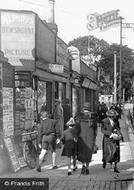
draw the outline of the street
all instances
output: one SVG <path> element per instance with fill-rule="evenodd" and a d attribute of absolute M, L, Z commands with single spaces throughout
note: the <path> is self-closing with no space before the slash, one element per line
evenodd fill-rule
<path fill-rule="evenodd" d="M 77 163 L 78 169 L 70 176 L 67 175 L 67 171 L 66 158 L 60 156 L 62 149 L 57 150 L 57 159 L 58 169 L 55 170 L 51 169 L 51 163 L 50 154 L 47 155 L 47 160 L 44 164 L 42 168 L 42 172 L 38 173 L 35 168 L 32 170 L 28 168 L 25 168 L 16 173 L 3 176 L 2 177 L 28 178 L 49 178 L 49 189 L 60 190 L 58 189 L 72 190 L 77 189 L 84 190 L 82 189 L 97 190 L 133 190 L 133 179 L 134 165 L 134 161 L 130 148 L 130 144 L 127 126 L 126 125 L 126 118 L 122 117 L 121 121 L 120 119 L 120 124 L 121 128 L 124 138 L 124 142 L 121 142 L 121 159 L 119 165 L 118 163 L 120 173 L 118 174 L 113 172 L 113 169 L 110 169 L 110 165 L 107 165 L 106 169 L 102 169 L 102 160 L 101 162 L 102 156 L 102 135 L 101 130 L 102 129 L 98 128 L 98 132 L 96 144 L 99 146 L 99 151 L 98 149 L 97 154 L 93 154 L 92 161 L 90 164 L 90 174 L 88 175 L 81 175 L 80 173 L 81 169 L 81 165 L 79 162 Z"/>

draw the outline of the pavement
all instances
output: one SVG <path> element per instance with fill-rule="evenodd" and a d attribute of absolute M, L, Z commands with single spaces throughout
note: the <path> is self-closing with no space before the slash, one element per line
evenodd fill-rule
<path fill-rule="evenodd" d="M 39 174 L 35 169 L 32 170 L 26 167 L 19 171 L 15 173 L 11 173 L 1 176 L 2 179 L 3 177 L 10 178 L 28 178 L 26 179 L 33 178 L 48 178 L 49 180 L 49 189 L 52 190 L 134 190 L 134 136 L 133 129 L 130 122 L 127 118 L 126 116 L 126 112 L 124 112 L 124 114 L 121 119 L 120 122 L 121 129 L 124 137 L 125 142 L 121 142 L 121 157 L 120 162 L 118 166 L 120 173 L 115 173 L 110 167 L 110 165 L 107 165 L 106 169 L 102 169 L 102 143 L 102 134 L 100 128 L 98 128 L 98 132 L 96 144 L 100 147 L 96 154 L 93 154 L 92 161 L 90 164 L 90 174 L 88 175 L 81 175 L 81 165 L 79 162 L 77 163 L 78 169 L 70 176 L 67 175 L 67 161 L 64 157 L 60 157 L 60 154 L 58 154 L 59 159 L 58 162 L 58 169 L 54 170 L 53 170 L 51 165 L 51 161 L 48 163 L 43 165 L 41 174 L 40 172 Z M 34 189 L 29 189 L 32 190 Z"/>

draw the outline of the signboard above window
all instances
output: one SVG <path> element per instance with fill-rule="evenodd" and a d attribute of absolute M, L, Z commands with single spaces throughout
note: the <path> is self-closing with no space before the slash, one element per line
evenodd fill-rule
<path fill-rule="evenodd" d="M 1 11 L 1 27 L 0 31 L 1 35 L 1 49 L 4 53 L 5 57 L 7 57 L 9 61 L 9 63 L 15 66 L 23 66 L 23 60 L 33 60 L 34 62 L 34 56 L 33 51 L 35 47 L 35 15 L 32 13 L 25 12 L 9 11 Z"/>
<path fill-rule="evenodd" d="M 64 66 L 63 65 L 55 64 L 49 64 L 49 70 L 50 68 L 51 72 L 58 73 L 63 73 L 64 71 Z"/>

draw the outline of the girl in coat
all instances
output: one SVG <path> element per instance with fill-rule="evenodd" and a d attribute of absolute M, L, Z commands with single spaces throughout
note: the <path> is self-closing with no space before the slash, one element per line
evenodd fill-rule
<path fill-rule="evenodd" d="M 119 125 L 116 123 L 114 118 L 117 117 L 117 112 L 115 110 L 111 109 L 106 112 L 107 116 L 108 117 L 104 119 L 102 125 L 103 141 L 102 145 L 103 155 L 102 162 L 103 160 L 103 168 L 105 168 L 107 163 L 110 163 L 112 165 L 113 162 L 114 164 L 114 172 L 119 173 L 117 166 L 117 164 L 120 160 L 120 140 L 122 140 L 122 133 L 121 133 Z"/>
<path fill-rule="evenodd" d="M 68 175 L 71 175 L 72 174 L 71 167 L 71 158 L 73 161 L 73 170 L 74 172 L 77 168 L 76 163 L 77 147 L 77 130 L 75 126 L 74 119 L 71 117 L 69 121 L 68 121 L 66 125 L 68 126 L 68 130 L 67 128 L 63 133 L 62 138 L 61 136 L 61 140 L 63 144 L 64 145 L 63 150 L 61 155 L 63 156 L 67 156 L 68 158 Z"/>

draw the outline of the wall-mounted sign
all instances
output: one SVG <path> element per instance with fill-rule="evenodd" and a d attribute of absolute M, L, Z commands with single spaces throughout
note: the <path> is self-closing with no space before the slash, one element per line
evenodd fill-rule
<path fill-rule="evenodd" d="M 55 64 L 49 64 L 49 70 L 50 68 L 51 72 L 58 73 L 63 73 L 64 71 L 64 66 L 63 65 Z"/>
<path fill-rule="evenodd" d="M 120 18 L 121 18 L 118 13 L 120 11 L 118 10 L 113 10 L 106 13 L 102 14 L 101 15 L 97 13 L 89 14 L 87 17 L 88 22 L 87 26 L 88 30 L 92 31 L 93 30 L 97 29 L 98 28 L 102 31 L 109 28 L 110 27 L 116 25 L 120 23 Z"/>
<path fill-rule="evenodd" d="M 21 61 L 19 60 L 34 60 L 33 49 L 34 51 L 35 45 L 35 15 L 31 13 L 20 12 L 6 11 L 1 11 L 1 32 L 0 30 L 1 36 L 1 49 L 4 53 L 5 57 L 6 57 L 9 59 L 9 63 L 10 63 L 15 66 L 21 66 L 23 65 Z"/>
<path fill-rule="evenodd" d="M 78 48 L 74 47 L 75 46 L 71 46 L 69 47 L 68 48 L 68 52 L 72 60 L 78 59 L 79 57 L 79 53 L 80 55 Z"/>

